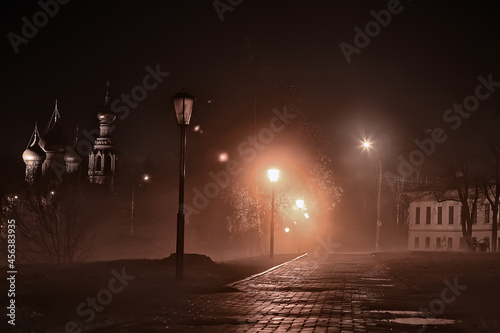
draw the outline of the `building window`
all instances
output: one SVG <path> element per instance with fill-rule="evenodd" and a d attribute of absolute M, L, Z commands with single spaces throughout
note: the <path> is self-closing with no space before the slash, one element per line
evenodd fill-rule
<path fill-rule="evenodd" d="M 438 208 L 437 223 L 437 224 L 441 225 L 442 223 L 442 208 L 440 205 Z"/>
<path fill-rule="evenodd" d="M 453 247 L 453 239 L 452 237 L 448 237 L 447 246 L 448 249 L 452 249 Z"/>
<path fill-rule="evenodd" d="M 486 224 L 488 224 L 490 219 L 490 205 L 488 204 L 485 205 L 484 222 Z"/>
<path fill-rule="evenodd" d="M 425 248 L 430 248 L 430 237 L 425 237 Z"/>
<path fill-rule="evenodd" d="M 419 237 L 415 237 L 414 242 L 414 248 L 417 249 L 419 248 Z"/>
<path fill-rule="evenodd" d="M 436 249 L 441 249 L 441 239 L 442 238 L 438 237 L 436 239 Z"/>
<path fill-rule="evenodd" d="M 426 224 L 431 224 L 431 207 L 426 207 Z"/>
<path fill-rule="evenodd" d="M 420 207 L 416 207 L 415 223 L 416 224 L 420 224 Z"/>
<path fill-rule="evenodd" d="M 449 224 L 453 224 L 454 222 L 454 206 L 450 206 L 449 209 Z"/>

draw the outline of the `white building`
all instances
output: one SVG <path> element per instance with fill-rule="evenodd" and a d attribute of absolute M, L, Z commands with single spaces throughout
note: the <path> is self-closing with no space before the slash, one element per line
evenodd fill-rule
<path fill-rule="evenodd" d="M 462 233 L 461 218 L 461 205 L 459 201 L 449 200 L 438 202 L 431 196 L 427 196 L 411 202 L 409 206 L 408 237 L 408 249 L 413 250 L 467 250 L 467 243 Z M 480 244 L 485 243 L 489 244 L 488 251 L 491 244 L 492 225 L 491 208 L 487 200 L 479 200 L 472 230 L 472 235 L 473 239 Z M 496 242 L 500 244 L 500 237 Z"/>

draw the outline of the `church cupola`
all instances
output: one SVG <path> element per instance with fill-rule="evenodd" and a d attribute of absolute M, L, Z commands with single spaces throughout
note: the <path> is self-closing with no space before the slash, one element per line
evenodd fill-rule
<path fill-rule="evenodd" d="M 89 155 L 88 176 L 90 182 L 97 184 L 106 184 L 113 188 L 114 181 L 116 170 L 116 166 L 118 158 L 118 152 L 115 145 L 112 133 L 115 127 L 114 122 L 116 120 L 116 116 L 112 111 L 110 107 L 109 94 L 109 82 L 108 80 L 104 104 L 98 112 L 97 117 L 99 121 L 100 134 L 98 138 L 96 138 L 93 148 Z"/>
<path fill-rule="evenodd" d="M 108 79 L 104 105 L 101 108 L 97 114 L 97 117 L 99 121 L 100 129 L 100 137 L 110 137 L 114 126 L 114 122 L 116 118 L 116 116 L 112 111 L 110 107 L 109 96 L 109 81 Z"/>
<path fill-rule="evenodd" d="M 68 144 L 68 140 L 64 134 L 60 126 L 60 120 L 61 116 L 58 109 L 57 99 L 55 103 L 55 108 L 47 126 L 40 140 L 40 147 L 46 152 L 46 158 L 43 164 L 43 173 L 45 174 L 51 168 L 49 167 L 60 168 L 64 165 L 64 155 Z"/>
<path fill-rule="evenodd" d="M 23 160 L 26 165 L 25 174 L 25 180 L 31 184 L 37 177 L 38 179 L 41 174 L 43 161 L 46 159 L 46 154 L 39 144 L 40 137 L 37 125 L 35 122 L 35 127 L 30 139 L 28 146 L 22 155 Z"/>
<path fill-rule="evenodd" d="M 60 126 L 60 119 L 61 117 L 58 108 L 57 99 L 55 103 L 55 108 L 52 115 L 50 120 L 42 137 L 40 141 L 40 145 L 45 152 L 63 153 L 65 151 L 67 143 L 67 139 L 64 134 Z"/>

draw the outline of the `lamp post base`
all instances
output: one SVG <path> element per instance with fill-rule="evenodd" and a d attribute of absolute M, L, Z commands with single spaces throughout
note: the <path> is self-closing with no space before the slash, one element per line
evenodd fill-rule
<path fill-rule="evenodd" d="M 177 231 L 176 254 L 176 281 L 183 281 L 183 270 L 184 248 L 184 213 L 179 212 L 177 215 Z"/>

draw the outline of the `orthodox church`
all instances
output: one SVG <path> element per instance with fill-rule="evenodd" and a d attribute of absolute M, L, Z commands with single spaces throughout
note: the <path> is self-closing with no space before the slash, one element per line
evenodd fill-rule
<path fill-rule="evenodd" d="M 115 182 L 116 171 L 118 158 L 118 153 L 112 133 L 114 129 L 116 116 L 110 108 L 109 91 L 109 82 L 108 82 L 104 104 L 96 114 L 99 121 L 99 136 L 87 145 L 92 147 L 89 153 L 87 148 L 83 152 L 85 145 L 79 141 L 79 132 L 77 127 L 75 138 L 72 145 L 63 132 L 61 126 L 61 117 L 56 100 L 54 111 L 44 132 L 40 135 L 37 124 L 36 124 L 28 145 L 22 156 L 26 166 L 25 173 L 25 181 L 32 184 L 43 177 L 56 177 L 61 180 L 63 176 L 78 173 L 85 173 L 89 183 L 107 185 L 112 189 Z"/>

